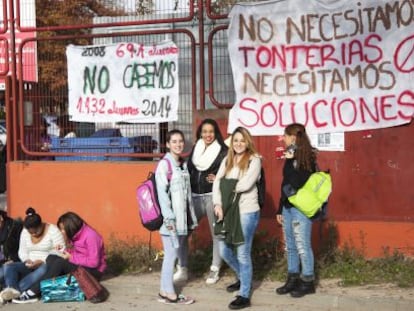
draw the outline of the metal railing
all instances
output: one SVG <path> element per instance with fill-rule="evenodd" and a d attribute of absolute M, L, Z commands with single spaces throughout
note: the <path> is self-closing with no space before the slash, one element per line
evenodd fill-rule
<path fill-rule="evenodd" d="M 208 109 L 229 109 L 234 101 L 233 79 L 227 49 L 227 15 L 232 4 L 245 1 L 173 1 L 169 0 L 145 1 L 122 1 L 122 6 L 111 0 L 97 1 L 94 8 L 85 6 L 85 1 L 55 1 L 53 5 L 45 1 L 36 1 L 33 15 L 34 0 L 2 0 L 3 21 L 0 25 L 0 50 L 5 51 L 3 57 L 12 62 L 0 61 L 0 80 L 10 77 L 6 99 L 12 150 L 11 154 L 12 160 L 71 160 L 120 160 L 151 159 L 165 153 L 165 135 L 169 129 L 178 128 L 184 131 L 187 141 L 193 141 L 193 118 L 196 111 Z M 149 43 L 160 41 L 168 36 L 179 46 L 179 104 L 177 121 L 161 123 L 94 122 L 72 122 L 68 116 L 68 82 L 65 49 L 69 44 L 79 45 L 114 44 L 121 42 Z M 98 135 L 111 135 L 115 137 L 127 137 L 122 142 L 126 146 L 98 148 L 96 144 L 106 141 L 98 139 Z M 63 19 L 62 15 L 71 10 L 80 17 L 70 16 Z M 66 144 L 65 139 L 73 141 L 70 148 L 61 148 L 60 144 Z M 77 138 L 63 138 L 67 132 L 74 132 Z M 13 5 L 17 10 L 9 10 Z M 188 144 L 186 152 L 192 147 Z"/>

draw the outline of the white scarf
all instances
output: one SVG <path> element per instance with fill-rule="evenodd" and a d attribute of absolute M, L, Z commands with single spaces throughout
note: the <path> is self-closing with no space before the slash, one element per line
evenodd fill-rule
<path fill-rule="evenodd" d="M 194 165 L 198 171 L 204 171 L 208 169 L 212 164 L 215 160 L 219 154 L 221 149 L 221 145 L 215 139 L 210 145 L 206 146 L 203 139 L 199 139 L 195 145 L 192 157 L 192 161 Z"/>

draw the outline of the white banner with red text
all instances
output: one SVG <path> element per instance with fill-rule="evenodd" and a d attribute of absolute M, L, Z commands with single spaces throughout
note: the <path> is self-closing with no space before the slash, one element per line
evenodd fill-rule
<path fill-rule="evenodd" d="M 309 133 L 345 132 L 390 127 L 411 122 L 414 112 L 414 1 L 358 0 L 282 0 L 262 3 L 235 4 L 230 14 L 231 21 L 228 32 L 230 57 L 233 73 L 236 96 L 236 101 L 230 112 L 228 132 L 232 132 L 238 125 L 249 129 L 253 135 L 280 135 L 288 124 L 298 122 L 305 125 Z"/>

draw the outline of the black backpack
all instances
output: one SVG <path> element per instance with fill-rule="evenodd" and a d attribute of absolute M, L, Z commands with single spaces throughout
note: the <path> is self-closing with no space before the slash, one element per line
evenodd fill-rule
<path fill-rule="evenodd" d="M 260 176 L 258 180 L 257 179 L 256 185 L 258 193 L 258 203 L 261 209 L 264 207 L 266 194 L 266 188 L 265 175 L 263 167 L 261 165 Z M 250 166 L 250 162 L 249 160 L 249 164 Z"/>
<path fill-rule="evenodd" d="M 266 188 L 265 175 L 263 167 L 261 167 L 260 176 L 259 180 L 256 183 L 256 184 L 258 191 L 258 203 L 261 209 L 264 207 L 266 194 Z"/>

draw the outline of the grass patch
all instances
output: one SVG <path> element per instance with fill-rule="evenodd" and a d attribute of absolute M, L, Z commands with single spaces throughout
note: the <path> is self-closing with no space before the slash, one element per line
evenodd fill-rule
<path fill-rule="evenodd" d="M 405 257 L 397 251 L 391 253 L 387 250 L 384 250 L 384 255 L 380 258 L 367 260 L 359 253 L 347 246 L 342 250 L 338 250 L 336 254 L 336 259 L 329 264 L 319 269 L 320 273 L 320 278 L 337 278 L 341 279 L 340 285 L 346 286 L 387 283 L 392 283 L 400 287 L 414 287 L 414 260 Z"/>
<path fill-rule="evenodd" d="M 108 269 L 108 273 L 116 275 L 123 273 L 136 272 L 147 272 L 153 270 L 159 270 L 161 265 L 162 260 L 155 260 L 158 251 L 153 249 L 149 250 L 148 244 L 144 244 L 135 239 L 121 240 L 111 237 L 108 244 L 106 246 L 106 250 Z"/>
<path fill-rule="evenodd" d="M 336 278 L 341 280 L 340 283 L 343 286 L 364 285 L 369 284 L 392 283 L 400 287 L 414 287 L 414 259 L 405 257 L 401 252 L 396 251 L 391 252 L 389 248 L 384 248 L 383 255 L 379 258 L 366 260 L 365 251 L 367 247 L 365 241 L 365 235 L 361 230 L 359 238 L 361 247 L 356 247 L 351 239 L 347 244 L 346 242 L 340 250 L 337 246 L 338 244 L 338 235 L 335 223 L 329 223 L 325 233 L 325 239 L 316 261 L 316 268 L 319 278 Z"/>
<path fill-rule="evenodd" d="M 346 286 L 387 283 L 391 283 L 401 287 L 414 287 L 414 259 L 405 257 L 402 253 L 385 248 L 382 258 L 367 260 L 364 255 L 366 247 L 363 232 L 360 236 L 362 246 L 358 248 L 351 241 L 342 248 L 338 250 L 338 234 L 334 223 L 329 223 L 323 233 L 323 239 L 318 251 L 315 255 L 315 272 L 318 279 L 332 278 L 340 279 L 339 285 Z M 112 238 L 107 246 L 108 273 L 115 274 L 135 272 L 160 271 L 163 254 L 153 249 L 149 250 L 147 243 L 140 243 L 133 239 L 123 241 Z M 275 238 L 269 238 L 269 234 L 264 231 L 258 231 L 253 242 L 252 258 L 255 278 L 259 280 L 284 281 L 287 271 L 287 265 L 281 241 Z M 189 259 L 189 268 L 194 277 L 202 277 L 209 272 L 212 255 L 212 248 L 197 247 L 197 235 L 192 235 L 191 248 Z M 223 274 L 232 273 L 226 264 L 223 268 Z"/>

